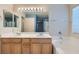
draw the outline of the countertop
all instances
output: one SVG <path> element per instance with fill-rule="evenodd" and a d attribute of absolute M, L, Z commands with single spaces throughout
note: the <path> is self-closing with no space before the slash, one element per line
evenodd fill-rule
<path fill-rule="evenodd" d="M 0 35 L 0 38 L 53 38 L 48 34 L 50 33 L 4 33 Z"/>

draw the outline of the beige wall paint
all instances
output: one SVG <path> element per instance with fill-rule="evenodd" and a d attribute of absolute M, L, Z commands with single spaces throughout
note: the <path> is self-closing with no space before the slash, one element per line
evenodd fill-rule
<path fill-rule="evenodd" d="M 79 4 L 70 4 L 70 7 L 71 9 L 79 5 Z"/>
<path fill-rule="evenodd" d="M 72 25 L 71 27 L 72 20 L 71 17 L 71 10 L 70 5 L 67 5 L 68 11 L 68 23 L 67 28 L 68 26 L 67 32 L 69 37 L 71 34 Z"/>
<path fill-rule="evenodd" d="M 27 8 L 28 7 L 42 7 L 46 9 L 48 12 L 48 5 L 44 4 L 15 4 L 13 5 L 13 9 L 16 13 L 17 11 L 17 9 L 23 7 Z"/>
<path fill-rule="evenodd" d="M 25 32 L 34 32 L 35 30 L 35 17 L 30 17 L 32 18 L 25 18 L 23 21 L 24 26 L 21 26 L 25 29 L 22 30 Z"/>

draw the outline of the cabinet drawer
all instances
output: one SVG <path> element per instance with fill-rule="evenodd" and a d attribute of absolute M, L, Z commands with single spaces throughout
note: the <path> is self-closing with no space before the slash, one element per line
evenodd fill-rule
<path fill-rule="evenodd" d="M 31 43 L 40 43 L 40 40 L 42 39 L 31 39 Z"/>
<path fill-rule="evenodd" d="M 43 38 L 45 39 L 33 39 L 32 38 L 31 43 L 51 43 L 51 39 L 49 39 Z"/>
<path fill-rule="evenodd" d="M 30 39 L 22 39 L 22 43 L 29 43 L 30 41 Z"/>
<path fill-rule="evenodd" d="M 42 39 L 41 38 L 40 43 L 51 43 L 52 42 L 51 39 Z"/>
<path fill-rule="evenodd" d="M 12 39 L 8 38 L 10 39 L 2 39 L 2 43 L 21 43 L 21 39 L 16 39 L 12 38 L 14 39 L 10 38 Z"/>

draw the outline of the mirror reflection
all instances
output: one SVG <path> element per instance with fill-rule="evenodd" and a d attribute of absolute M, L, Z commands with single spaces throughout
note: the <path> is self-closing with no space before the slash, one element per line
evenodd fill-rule
<path fill-rule="evenodd" d="M 4 27 L 14 27 L 21 31 L 20 32 L 48 32 L 48 27 L 50 26 L 48 25 L 49 24 L 49 17 L 48 16 L 47 6 L 44 6 L 42 7 L 42 5 L 39 7 L 39 5 L 37 6 L 36 5 L 33 6 L 32 5 L 14 5 L 14 9 L 13 9 L 13 12 L 8 11 L 7 9 L 6 10 L 5 9 L 3 10 L 4 21 L 3 22 Z M 27 7 L 27 6 L 30 6 L 30 7 Z M 22 7 L 24 7 L 23 9 Z M 36 7 L 35 6 L 36 6 Z M 17 14 L 17 15 L 16 15 Z"/>
<path fill-rule="evenodd" d="M 26 12 L 25 17 L 22 17 L 22 32 L 48 32 L 48 15 L 44 14 L 27 14 Z"/>
<path fill-rule="evenodd" d="M 3 9 L 4 20 L 4 24 L 3 22 L 4 27 L 17 27 L 17 22 L 18 16 L 17 16 L 14 14 L 8 11 L 4 10 Z"/>

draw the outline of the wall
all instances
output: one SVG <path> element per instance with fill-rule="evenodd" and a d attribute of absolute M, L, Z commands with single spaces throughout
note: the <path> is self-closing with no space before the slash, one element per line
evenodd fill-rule
<path fill-rule="evenodd" d="M 22 19 L 23 24 L 22 22 L 23 27 L 22 25 L 23 32 L 35 32 L 35 24 L 36 20 L 35 22 L 35 17 L 31 17 L 29 18 L 25 18 L 23 21 Z"/>
<path fill-rule="evenodd" d="M 58 32 L 62 32 L 64 34 L 62 35 L 67 34 L 67 30 L 68 22 L 68 10 L 67 5 L 59 4 L 52 4 L 54 5 L 49 5 L 49 33 L 53 36 L 54 35 L 58 35 Z"/>
<path fill-rule="evenodd" d="M 18 11 L 18 8 L 28 8 L 32 7 L 33 9 L 33 7 L 38 8 L 42 7 L 43 8 L 47 11 L 48 11 L 48 5 L 46 4 L 14 4 L 13 7 L 13 9 L 15 12 Z"/>

